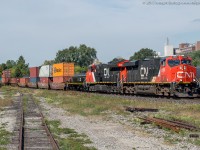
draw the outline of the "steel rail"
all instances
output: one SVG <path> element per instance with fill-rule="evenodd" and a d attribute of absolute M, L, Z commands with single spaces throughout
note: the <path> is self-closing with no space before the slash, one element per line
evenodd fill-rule
<path fill-rule="evenodd" d="M 25 130 L 24 129 L 24 123 L 25 125 L 24 120 L 25 120 L 24 115 L 24 111 L 23 104 L 22 95 L 20 94 L 20 121 L 19 137 L 19 141 L 18 150 L 23 150 L 24 148 L 24 143 L 25 145 L 24 141 L 25 143 L 24 134 Z M 38 108 L 40 117 L 41 119 L 42 126 L 44 129 L 47 135 L 47 137 L 50 141 L 51 145 L 53 149 L 54 150 L 59 150 L 59 148 L 58 144 L 53 137 L 45 121 L 44 117 L 40 108 L 39 105 L 36 104 L 36 103 L 30 95 L 30 100 L 32 100 L 35 106 Z"/>
<path fill-rule="evenodd" d="M 20 127 L 19 131 L 20 129 L 19 134 L 19 143 L 18 150 L 22 150 L 23 148 L 23 140 L 24 142 L 23 137 L 24 136 L 23 133 L 24 128 L 23 130 L 24 122 L 24 116 L 23 103 L 22 96 L 20 93 L 20 114 L 21 112 L 20 117 L 21 121 L 20 122 Z"/>
<path fill-rule="evenodd" d="M 38 107 L 40 116 L 41 116 L 42 122 L 42 123 L 47 134 L 51 142 L 52 146 L 54 149 L 55 150 L 59 150 L 59 148 L 58 144 L 51 133 L 46 123 L 43 115 L 41 109 L 32 98 L 31 96 L 31 98 L 32 100 L 37 107 Z"/>
<path fill-rule="evenodd" d="M 180 128 L 185 128 L 185 129 L 198 131 L 199 129 L 199 128 L 188 124 L 176 121 L 167 120 L 159 118 L 152 118 L 148 117 L 144 118 L 142 117 L 138 117 L 138 118 L 143 120 L 149 123 L 153 123 L 152 122 L 159 126 L 165 127 L 173 130 L 176 132 L 179 132 L 180 130 Z"/>

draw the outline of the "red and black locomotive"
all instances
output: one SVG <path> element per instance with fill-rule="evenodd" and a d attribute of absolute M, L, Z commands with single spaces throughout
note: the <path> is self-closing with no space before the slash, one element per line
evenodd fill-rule
<path fill-rule="evenodd" d="M 72 81 L 67 83 L 67 88 L 72 89 L 78 89 L 82 90 L 98 92 L 117 93 L 137 94 L 154 95 L 173 96 L 182 97 L 196 97 L 199 93 L 199 83 L 196 77 L 196 68 L 191 65 L 191 58 L 182 56 L 169 56 L 171 57 L 146 59 L 144 60 L 130 61 L 126 60 L 121 62 L 108 64 L 94 64 L 90 66 L 86 74 L 81 76 L 77 75 L 72 78 Z"/>

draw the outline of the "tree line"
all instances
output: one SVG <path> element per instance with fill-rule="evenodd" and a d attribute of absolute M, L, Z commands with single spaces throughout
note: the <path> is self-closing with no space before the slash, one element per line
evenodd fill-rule
<path fill-rule="evenodd" d="M 29 75 L 29 64 L 25 62 L 25 60 L 23 56 L 20 56 L 17 61 L 11 60 L 7 60 L 6 63 L 4 63 L 0 64 L 0 74 L 2 74 L 3 70 L 5 70 L 10 69 L 11 71 L 11 77 L 21 77 Z"/>
<path fill-rule="evenodd" d="M 75 64 L 75 73 L 78 73 L 86 71 L 89 65 L 93 63 L 97 58 L 97 51 L 93 48 L 89 47 L 84 44 L 82 44 L 78 47 L 74 46 L 71 46 L 62 50 L 58 50 L 57 52 L 54 60 L 45 60 L 43 64 L 40 65 L 51 65 L 55 63 L 68 62 L 74 62 Z M 29 74 L 29 64 L 25 62 L 24 56 L 20 56 L 18 60 L 17 61 L 11 60 L 9 60 L 5 63 L 0 64 L 0 74 L 1 74 L 3 70 L 10 69 L 11 71 L 11 76 L 14 77 L 19 77 L 28 76 Z M 158 57 L 157 53 L 153 50 L 148 48 L 143 48 L 133 54 L 129 59 L 131 61 L 148 58 L 157 57 Z M 198 66 L 200 66 L 200 50 L 187 54 L 192 57 L 193 61 L 193 65 Z M 124 58 L 120 57 L 116 57 L 107 63 L 114 63 L 125 60 Z"/>

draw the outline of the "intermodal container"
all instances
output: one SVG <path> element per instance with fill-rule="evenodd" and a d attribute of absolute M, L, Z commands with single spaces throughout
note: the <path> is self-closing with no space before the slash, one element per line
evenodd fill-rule
<path fill-rule="evenodd" d="M 45 66 L 41 66 L 39 70 L 39 77 L 52 77 L 52 65 L 43 65 Z"/>
<path fill-rule="evenodd" d="M 62 76 L 60 77 L 53 77 L 53 83 L 64 83 L 68 81 L 71 81 L 69 80 L 73 77 L 66 76 Z"/>
<path fill-rule="evenodd" d="M 49 89 L 49 83 L 46 83 L 38 82 L 38 88 L 43 89 Z"/>
<path fill-rule="evenodd" d="M 33 88 L 37 88 L 38 87 L 37 82 L 33 83 L 35 82 L 28 82 L 27 85 L 28 87 Z"/>
<path fill-rule="evenodd" d="M 30 77 L 29 82 L 34 83 L 36 83 L 40 81 L 40 78 L 38 77 Z"/>
<path fill-rule="evenodd" d="M 52 82 L 52 78 L 46 77 L 40 77 L 40 82 L 43 83 L 47 83 Z"/>
<path fill-rule="evenodd" d="M 21 83 L 25 83 L 26 85 L 29 81 L 29 78 L 20 78 L 19 81 Z"/>
<path fill-rule="evenodd" d="M 58 89 L 65 90 L 66 88 L 66 87 L 65 83 L 52 83 L 54 82 L 50 83 L 50 89 Z"/>
<path fill-rule="evenodd" d="M 8 84 L 9 82 L 9 78 L 2 77 L 2 83 L 4 84 Z"/>
<path fill-rule="evenodd" d="M 39 76 L 39 67 L 30 67 L 29 69 L 30 73 L 30 77 L 33 78 L 35 78 Z"/>
<path fill-rule="evenodd" d="M 53 77 L 57 77 L 68 76 L 73 76 L 74 74 L 74 63 L 60 63 L 58 64 L 54 64 L 53 67 Z"/>
<path fill-rule="evenodd" d="M 2 73 L 2 78 L 10 78 L 11 76 L 11 72 L 8 68 L 8 70 L 4 70 Z"/>
<path fill-rule="evenodd" d="M 17 84 L 19 81 L 19 79 L 17 78 L 10 78 L 9 81 L 10 84 Z"/>

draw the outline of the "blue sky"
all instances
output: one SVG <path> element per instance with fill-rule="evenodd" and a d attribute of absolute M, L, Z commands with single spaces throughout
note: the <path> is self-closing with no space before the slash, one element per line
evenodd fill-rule
<path fill-rule="evenodd" d="M 127 59 L 137 51 L 142 48 L 150 48 L 163 54 L 164 45 L 168 36 L 171 44 L 175 46 L 182 42 L 189 42 L 193 43 L 200 39 L 200 5 L 172 5 L 168 6 L 150 5 L 144 5 L 143 2 L 148 2 L 148 0 L 90 0 L 16 0 L 0 0 L 0 64 L 10 59 L 13 60 L 17 60 L 20 55 L 23 55 L 30 66 L 39 66 L 46 60 L 54 59 L 58 50 L 61 50 L 70 46 L 78 46 L 81 44 L 85 44 L 96 49 L 99 60 L 106 63 L 115 57 L 121 56 Z M 159 0 L 163 1 L 167 0 Z M 189 0 L 181 0 L 185 1 Z"/>

